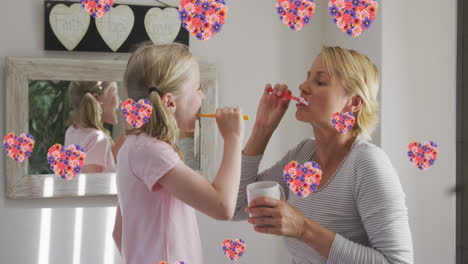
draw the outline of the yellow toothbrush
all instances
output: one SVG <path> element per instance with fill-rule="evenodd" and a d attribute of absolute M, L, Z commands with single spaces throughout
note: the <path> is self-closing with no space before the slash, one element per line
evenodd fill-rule
<path fill-rule="evenodd" d="M 202 117 L 216 117 L 216 114 L 197 114 L 197 116 Z M 249 115 L 243 115 L 243 119 L 246 120 L 250 120 L 250 119 Z"/>

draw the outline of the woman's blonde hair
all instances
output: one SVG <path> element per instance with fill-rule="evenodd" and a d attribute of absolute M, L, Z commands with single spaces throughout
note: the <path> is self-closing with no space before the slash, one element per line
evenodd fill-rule
<path fill-rule="evenodd" d="M 133 53 L 129 59 L 124 78 L 125 86 L 127 90 L 129 98 L 136 100 L 147 98 L 151 102 L 153 109 L 151 116 L 150 121 L 139 128 L 134 128 L 127 130 L 127 135 L 144 133 L 159 140 L 167 143 L 172 146 L 183 160 L 183 156 L 176 144 L 178 133 L 178 128 L 176 120 L 173 114 L 164 104 L 161 98 L 165 93 L 170 93 L 176 96 L 179 95 L 183 86 L 190 79 L 190 71 L 194 57 L 186 45 L 177 43 L 163 45 L 143 44 Z M 158 92 L 148 92 L 152 88 L 156 88 Z"/>
<path fill-rule="evenodd" d="M 113 141 L 108 130 L 104 128 L 102 118 L 102 108 L 99 101 L 95 97 L 94 95 L 103 95 L 111 84 L 111 82 L 103 81 L 71 81 L 69 87 L 70 99 L 72 106 L 71 118 L 67 121 L 67 125 L 76 125 L 82 128 L 92 128 L 100 130 L 110 137 L 111 144 Z"/>
<path fill-rule="evenodd" d="M 353 96 L 358 95 L 363 99 L 363 105 L 361 109 L 355 113 L 356 121 L 352 132 L 354 136 L 358 136 L 370 141 L 372 132 L 375 130 L 378 120 L 379 110 L 377 99 L 377 95 L 379 87 L 380 78 L 379 73 L 377 68 L 368 57 L 353 50 L 350 50 L 339 47 L 335 47 L 323 46 L 321 53 L 322 60 L 326 70 L 330 74 L 332 78 L 337 78 L 343 86 L 349 95 Z"/>

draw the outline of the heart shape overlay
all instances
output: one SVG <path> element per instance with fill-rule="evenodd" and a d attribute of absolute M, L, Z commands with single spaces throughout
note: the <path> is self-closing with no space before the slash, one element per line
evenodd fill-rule
<path fill-rule="evenodd" d="M 125 118 L 127 122 L 135 128 L 138 128 L 145 124 L 149 122 L 152 112 L 153 108 L 151 102 L 147 99 L 141 99 L 137 102 L 129 98 L 121 104 L 121 112 Z"/>
<path fill-rule="evenodd" d="M 435 142 L 429 141 L 423 144 L 417 141 L 409 143 L 408 147 L 409 151 L 408 152 L 408 156 L 410 157 L 410 161 L 417 167 L 421 170 L 424 170 L 428 168 L 433 165 L 438 156 L 438 147 Z"/>
<path fill-rule="evenodd" d="M 186 263 L 182 261 L 178 261 L 173 264 L 182 264 Z M 167 264 L 167 261 L 160 261 L 159 264 Z"/>
<path fill-rule="evenodd" d="M 342 113 L 338 112 L 332 115 L 332 123 L 336 130 L 337 129 L 341 134 L 347 133 L 350 129 L 351 131 L 355 123 L 355 117 L 353 113 L 351 112 L 346 112 Z"/>
<path fill-rule="evenodd" d="M 280 18 L 284 24 L 288 26 L 291 29 L 297 31 L 303 28 L 307 24 L 309 23 L 315 11 L 315 4 L 313 0 L 278 0 L 276 4 L 276 8 L 277 12 L 280 16 Z"/>
<path fill-rule="evenodd" d="M 182 26 L 186 29 L 199 40 L 208 40 L 214 35 L 220 32 L 223 25 L 224 25 L 227 14 L 227 8 L 225 0 L 181 0 L 179 6 L 179 16 L 182 22 Z"/>
<path fill-rule="evenodd" d="M 235 261 L 244 254 L 246 247 L 246 242 L 241 239 L 235 239 L 234 241 L 230 239 L 227 239 L 223 241 L 222 246 L 224 253 L 228 258 Z"/>
<path fill-rule="evenodd" d="M 332 17 L 335 24 L 344 32 L 349 36 L 356 37 L 369 28 L 374 20 L 377 13 L 378 3 L 374 0 L 329 0 L 329 12 Z"/>
<path fill-rule="evenodd" d="M 86 10 L 88 14 L 89 14 L 95 18 L 99 18 L 101 17 L 110 11 L 113 5 L 114 0 L 81 0 L 82 7 Z"/>
<path fill-rule="evenodd" d="M 14 133 L 9 133 L 4 137 L 3 144 L 5 150 L 8 156 L 9 156 L 14 160 L 18 162 L 23 162 L 26 158 L 30 157 L 33 151 L 35 142 L 33 136 L 27 133 L 24 133 L 17 137 Z"/>
<path fill-rule="evenodd" d="M 64 148 L 61 144 L 56 144 L 48 149 L 47 159 L 51 170 L 58 176 L 65 180 L 70 180 L 74 177 L 80 173 L 86 159 L 86 155 L 83 148 L 79 145 L 74 144 L 69 146 L 68 148 Z"/>
<path fill-rule="evenodd" d="M 303 165 L 300 164 L 296 161 L 292 161 L 284 167 L 283 178 L 290 190 L 297 195 L 304 198 L 311 194 L 312 192 L 316 191 L 319 185 L 322 178 L 322 172 L 321 168 L 319 164 L 313 161 L 307 162 Z"/>

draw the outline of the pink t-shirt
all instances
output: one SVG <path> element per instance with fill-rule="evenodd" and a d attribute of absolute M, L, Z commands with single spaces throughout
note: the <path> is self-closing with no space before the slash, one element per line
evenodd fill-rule
<path fill-rule="evenodd" d="M 67 147 L 72 144 L 77 144 L 83 147 L 86 153 L 86 157 L 84 165 L 94 164 L 102 166 L 104 168 L 104 172 L 116 172 L 116 167 L 114 158 L 112 153 L 111 144 L 110 138 L 104 132 L 97 129 L 91 128 L 75 128 L 74 126 L 70 126 L 67 130 L 65 136 L 65 140 L 64 144 L 66 148 Z"/>
<path fill-rule="evenodd" d="M 117 158 L 117 186 L 118 196 L 122 217 L 122 235 L 121 248 L 123 258 L 126 264 L 152 264 L 167 260 L 170 264 L 180 261 L 190 264 L 202 264 L 202 250 L 195 210 L 175 197 L 168 191 L 156 182 L 174 167 L 182 163 L 178 155 L 170 145 L 142 133 L 138 135 L 129 135 L 119 151 Z"/>

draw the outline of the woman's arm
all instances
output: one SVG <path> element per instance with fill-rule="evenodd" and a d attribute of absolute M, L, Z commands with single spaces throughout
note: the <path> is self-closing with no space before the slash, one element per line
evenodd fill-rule
<path fill-rule="evenodd" d="M 380 149 L 376 147 L 363 152 L 356 166 L 357 176 L 356 186 L 354 186 L 356 201 L 356 205 L 364 227 L 368 236 L 370 244 L 369 248 L 349 240 L 339 234 L 335 235 L 330 231 L 310 219 L 307 220 L 304 235 L 300 240 L 313 248 L 328 259 L 328 264 L 361 263 L 413 263 L 413 249 L 404 194 L 397 174 L 385 153 Z"/>

